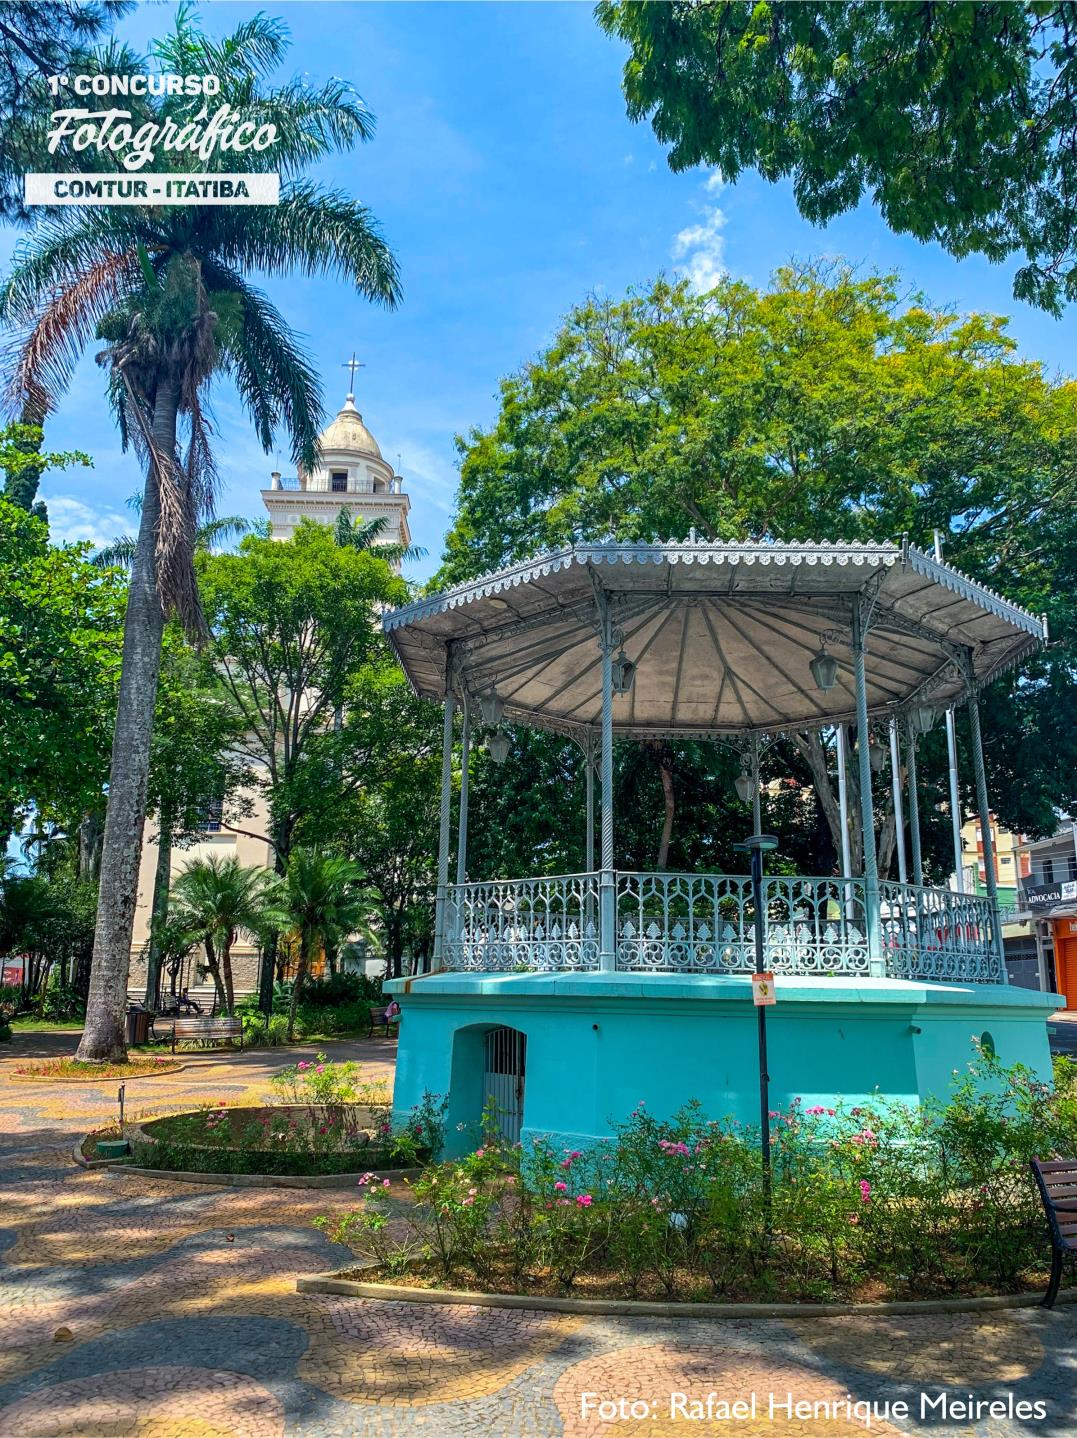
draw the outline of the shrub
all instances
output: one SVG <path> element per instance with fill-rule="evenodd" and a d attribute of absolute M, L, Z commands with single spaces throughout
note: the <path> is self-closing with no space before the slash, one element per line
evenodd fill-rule
<path fill-rule="evenodd" d="M 381 979 L 354 973 L 339 973 L 308 981 L 303 988 L 303 1005 L 319 1008 L 349 1006 L 359 1003 L 378 1004 L 382 1002 Z"/>
<path fill-rule="evenodd" d="M 416 1185 L 404 1235 L 390 1238 L 383 1199 L 368 1188 L 362 1208 L 330 1230 L 396 1273 L 413 1263 L 443 1281 L 534 1292 L 566 1292 L 588 1277 L 588 1291 L 677 1298 L 776 1297 L 821 1300 L 881 1292 L 891 1296 L 1018 1290 L 1043 1268 L 1047 1255 L 1046 1231 L 1028 1166 L 1030 1157 L 1077 1153 L 1077 1065 L 1062 1062 L 1052 1089 L 1020 1064 L 1007 1068 L 979 1051 L 946 1100 L 913 1108 L 897 1104 L 805 1108 L 799 1101 L 772 1116 L 770 1203 L 764 1189 L 758 1129 L 709 1119 L 695 1103 L 660 1121 L 641 1105 L 603 1142 L 584 1153 L 537 1138 L 526 1151 L 489 1137 L 467 1158 L 427 1168 Z"/>

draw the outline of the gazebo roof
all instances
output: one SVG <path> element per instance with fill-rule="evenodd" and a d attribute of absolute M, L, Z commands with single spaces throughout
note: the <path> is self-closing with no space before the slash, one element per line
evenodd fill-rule
<path fill-rule="evenodd" d="M 493 689 L 505 700 L 505 719 L 574 736 L 599 727 L 601 713 L 598 604 L 604 597 L 637 673 L 630 694 L 614 698 L 613 728 L 624 737 L 709 736 L 829 725 L 855 719 L 851 625 L 854 602 L 862 596 L 871 606 L 866 671 L 869 714 L 888 714 L 911 703 L 942 705 L 962 700 L 966 684 L 959 665 L 966 662 L 976 685 L 986 683 L 1046 640 L 1045 622 L 916 548 L 892 544 L 640 543 L 580 544 L 529 560 L 385 614 L 382 623 L 415 691 L 428 698 L 444 698 L 451 655 L 457 688 L 475 695 Z M 808 665 L 823 642 L 839 663 L 837 684 L 825 695 L 814 684 Z"/>

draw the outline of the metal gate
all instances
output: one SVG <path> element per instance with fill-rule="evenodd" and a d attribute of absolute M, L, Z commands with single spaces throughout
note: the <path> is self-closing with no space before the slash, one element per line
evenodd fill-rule
<path fill-rule="evenodd" d="M 526 1037 L 522 1032 L 507 1027 L 499 1027 L 488 1032 L 484 1037 L 484 1108 L 492 1107 L 497 1128 L 506 1143 L 513 1144 L 519 1143 L 523 1111 Z"/>

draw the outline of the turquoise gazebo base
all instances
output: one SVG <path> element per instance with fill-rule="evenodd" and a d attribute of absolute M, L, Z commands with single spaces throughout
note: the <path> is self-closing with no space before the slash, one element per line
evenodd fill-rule
<path fill-rule="evenodd" d="M 689 1100 L 698 1100 L 709 1118 L 758 1122 L 757 1016 L 748 976 L 453 972 L 388 982 L 403 1007 L 393 1106 L 401 1120 L 429 1093 L 448 1096 L 447 1156 L 458 1156 L 473 1145 L 484 1103 L 492 1092 L 520 1105 L 519 1132 L 524 1143 L 539 1135 L 580 1150 L 609 1135 L 612 1122 L 626 1118 L 641 1100 L 658 1118 L 670 1115 Z M 946 1097 L 954 1075 L 973 1058 L 973 1041 L 987 1034 L 1002 1064 L 1024 1063 L 1045 1081 L 1052 1076 L 1046 1021 L 1064 1003 L 1058 995 L 996 985 L 779 976 L 768 1022 L 772 1108 L 782 1109 L 799 1097 L 805 1106 L 888 1100 L 915 1104 L 930 1096 Z M 498 1054 L 512 1054 L 523 1079 L 507 1075 Z M 507 1045 L 487 1038 L 495 1028 L 516 1031 Z"/>

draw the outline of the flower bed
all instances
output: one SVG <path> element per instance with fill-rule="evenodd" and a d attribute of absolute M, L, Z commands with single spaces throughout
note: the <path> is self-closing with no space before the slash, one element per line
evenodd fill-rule
<path fill-rule="evenodd" d="M 277 1102 L 253 1107 L 210 1106 L 145 1122 L 132 1137 L 132 1164 L 151 1169 L 205 1173 L 281 1175 L 330 1175 L 377 1168 L 411 1168 L 430 1159 L 441 1149 L 440 1111 L 428 1103 L 397 1130 L 391 1124 L 384 1085 L 360 1083 L 357 1063 L 332 1064 L 321 1053 L 314 1063 L 301 1062 L 272 1076 Z"/>
<path fill-rule="evenodd" d="M 124 1063 L 86 1062 L 70 1057 L 26 1061 L 16 1066 L 10 1076 L 14 1080 L 56 1080 L 90 1082 L 118 1079 L 124 1080 L 173 1073 L 185 1067 L 181 1062 L 162 1056 L 133 1058 Z"/>
<path fill-rule="evenodd" d="M 529 1295 L 678 1301 L 884 1301 L 1014 1292 L 1043 1285 L 1049 1254 L 1047 1230 L 1027 1166 L 1030 1158 L 1077 1149 L 1077 1067 L 1060 1061 L 1053 1090 L 1019 1067 L 1006 1070 L 982 1054 L 956 1082 L 949 1101 L 924 1108 L 794 1106 L 772 1116 L 772 1190 L 767 1207 L 756 1131 L 708 1118 L 692 1103 L 668 1121 L 657 1121 L 641 1106 L 615 1130 L 614 1137 L 589 1152 L 563 1151 L 539 1139 L 525 1152 L 489 1139 L 464 1160 L 431 1167 L 416 1182 L 403 1236 L 377 1191 L 368 1187 L 361 1208 L 320 1226 L 373 1263 L 355 1277 L 407 1286 Z"/>

